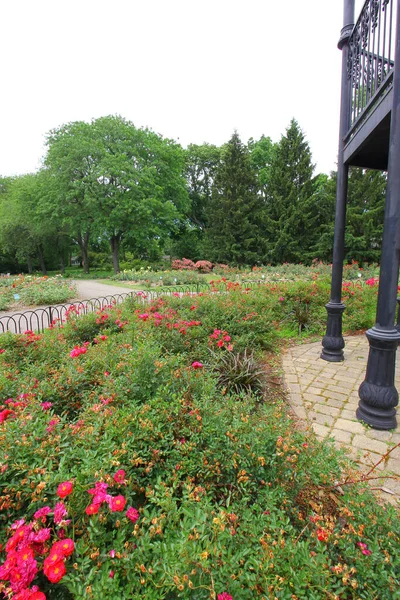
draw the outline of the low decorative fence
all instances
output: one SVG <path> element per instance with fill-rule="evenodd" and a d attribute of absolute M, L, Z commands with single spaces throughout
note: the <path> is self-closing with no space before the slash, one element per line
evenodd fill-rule
<path fill-rule="evenodd" d="M 163 296 L 172 296 L 195 295 L 205 292 L 217 292 L 222 291 L 207 283 L 197 283 L 195 284 L 181 285 L 164 287 L 158 290 L 135 291 L 94 298 L 65 304 L 61 304 L 13 313 L 8 315 L 0 316 L 0 334 L 9 331 L 13 333 L 23 333 L 28 330 L 40 333 L 51 326 L 61 326 L 71 308 L 76 307 L 79 316 L 100 310 L 107 306 L 119 304 L 130 298 L 144 304 Z M 265 283 L 265 281 L 253 281 L 249 282 L 241 281 L 233 282 L 227 281 L 224 286 L 231 287 L 239 286 L 246 290 L 253 289 Z"/>

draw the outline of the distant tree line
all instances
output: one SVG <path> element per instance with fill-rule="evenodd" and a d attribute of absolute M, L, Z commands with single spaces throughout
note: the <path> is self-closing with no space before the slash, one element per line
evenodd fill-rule
<path fill-rule="evenodd" d="M 156 261 L 163 253 L 175 257 L 243 265 L 290 262 L 310 263 L 315 258 L 326 261 L 332 260 L 336 180 L 336 173 L 315 175 L 310 147 L 297 122 L 293 119 L 279 142 L 274 143 L 268 136 L 242 143 L 237 133 L 222 147 L 207 144 L 189 145 L 187 149 L 147 129 L 137 128 L 130 122 L 116 115 L 85 122 L 73 122 L 51 131 L 46 138 L 47 149 L 42 168 L 35 174 L 0 178 L 0 271 L 31 271 L 38 268 L 44 273 L 50 268 L 63 270 L 73 256 L 78 257 L 85 271 L 102 256 L 104 264 L 119 272 L 121 261 L 129 257 Z M 346 238 L 346 259 L 369 263 L 379 261 L 382 234 L 386 176 L 383 172 L 358 169 L 350 169 Z"/>

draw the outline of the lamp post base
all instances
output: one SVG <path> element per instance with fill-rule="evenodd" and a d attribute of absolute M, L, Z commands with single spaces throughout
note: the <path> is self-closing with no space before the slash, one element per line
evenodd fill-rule
<path fill-rule="evenodd" d="M 343 349 L 345 345 L 342 333 L 342 314 L 345 309 L 345 305 L 341 303 L 336 303 L 330 302 L 325 306 L 328 314 L 326 334 L 323 339 L 322 342 L 323 349 L 320 356 L 322 359 L 331 362 L 340 362 L 344 360 L 344 356 Z"/>
<path fill-rule="evenodd" d="M 356 415 L 359 420 L 363 421 L 376 429 L 387 430 L 396 428 L 397 424 L 396 417 L 396 408 L 399 398 L 398 393 L 394 384 L 396 352 L 400 338 L 400 334 L 396 329 L 388 330 L 381 330 L 374 326 L 366 333 L 370 346 L 366 377 L 359 389 L 360 400 Z"/>

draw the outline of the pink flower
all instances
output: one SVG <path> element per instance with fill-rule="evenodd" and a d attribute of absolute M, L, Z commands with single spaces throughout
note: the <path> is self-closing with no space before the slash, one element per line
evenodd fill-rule
<path fill-rule="evenodd" d="M 109 578 L 113 578 L 115 574 L 116 573 L 112 570 L 110 570 L 109 574 Z"/>
<path fill-rule="evenodd" d="M 113 558 L 115 557 L 116 553 L 114 549 L 112 549 L 109 553 L 110 557 Z"/>
<path fill-rule="evenodd" d="M 199 369 L 203 368 L 203 364 L 202 363 L 198 361 L 194 361 L 191 366 L 192 366 L 193 369 Z"/>
<path fill-rule="evenodd" d="M 46 427 L 46 431 L 49 433 L 51 433 L 55 427 L 56 427 L 59 422 L 59 420 L 58 418 L 54 418 L 49 421 L 49 425 Z"/>
<path fill-rule="evenodd" d="M 219 593 L 217 599 L 220 600 L 233 600 L 233 597 L 229 594 L 226 592 L 224 592 L 220 594 Z"/>
<path fill-rule="evenodd" d="M 64 517 L 67 516 L 67 511 L 65 506 L 63 502 L 59 502 L 55 504 L 54 513 L 54 520 L 55 524 L 60 524 L 63 520 Z"/>
<path fill-rule="evenodd" d="M 44 528 L 39 531 L 35 534 L 32 534 L 31 537 L 32 541 L 36 543 L 41 544 L 48 540 L 50 537 L 51 532 L 49 528 Z"/>
<path fill-rule="evenodd" d="M 88 492 L 89 494 L 93 495 L 93 499 L 92 504 L 99 505 L 109 500 L 110 496 L 106 493 L 107 487 L 108 489 L 108 484 L 101 482 L 95 482 L 95 488 L 89 489 Z"/>
<path fill-rule="evenodd" d="M 43 402 L 42 401 L 41 406 L 44 411 L 49 410 L 52 406 L 53 405 L 52 402 Z"/>
<path fill-rule="evenodd" d="M 280 302 L 284 302 L 284 297 L 280 296 L 279 299 Z"/>
<path fill-rule="evenodd" d="M 129 507 L 126 513 L 126 517 L 135 524 L 138 519 L 139 519 L 139 513 L 137 509 L 132 507 Z"/>
<path fill-rule="evenodd" d="M 367 555 L 367 556 L 372 554 L 372 551 L 368 549 L 367 544 L 366 544 L 362 542 L 358 542 L 357 545 L 361 548 L 362 554 Z"/>
<path fill-rule="evenodd" d="M 119 469 L 114 475 L 113 478 L 115 482 L 119 483 L 123 483 L 125 479 L 126 475 L 125 471 L 123 469 Z"/>

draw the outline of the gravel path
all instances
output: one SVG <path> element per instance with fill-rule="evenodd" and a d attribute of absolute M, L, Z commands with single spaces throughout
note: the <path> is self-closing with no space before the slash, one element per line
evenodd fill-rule
<path fill-rule="evenodd" d="M 116 294 L 125 293 L 132 291 L 138 291 L 133 288 L 124 287 L 115 285 L 110 285 L 97 282 L 94 280 L 74 280 L 70 282 L 77 287 L 79 299 L 86 299 L 95 298 L 103 296 L 108 296 Z"/>

